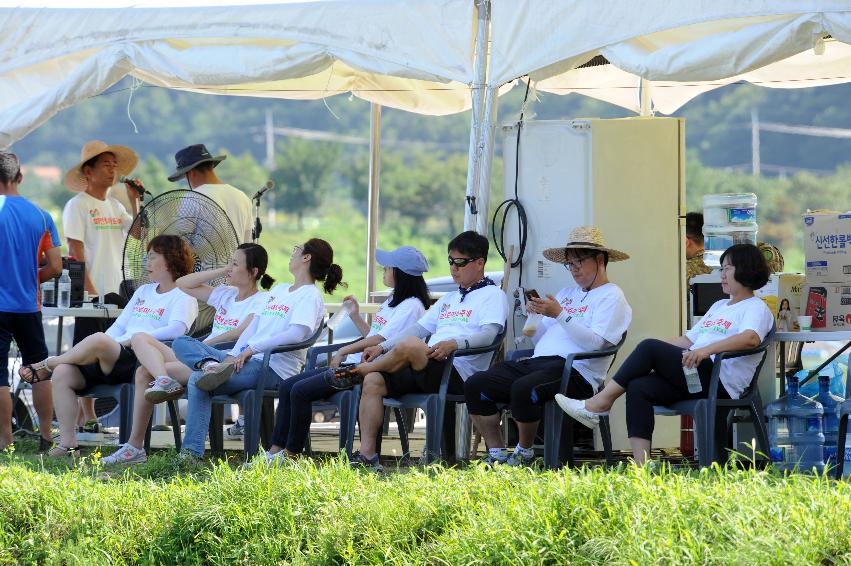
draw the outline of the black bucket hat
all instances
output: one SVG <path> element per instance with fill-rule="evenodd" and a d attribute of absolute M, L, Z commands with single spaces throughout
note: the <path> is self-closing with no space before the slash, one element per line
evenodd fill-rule
<path fill-rule="evenodd" d="M 169 181 L 175 182 L 185 175 L 189 171 L 202 163 L 211 162 L 216 166 L 227 157 L 226 155 L 212 156 L 207 149 L 204 144 L 196 144 L 185 147 L 175 153 L 176 168 L 175 172 L 168 176 Z"/>

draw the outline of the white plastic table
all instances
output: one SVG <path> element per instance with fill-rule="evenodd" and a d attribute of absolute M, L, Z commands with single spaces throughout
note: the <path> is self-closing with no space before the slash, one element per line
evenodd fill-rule
<path fill-rule="evenodd" d="M 113 320 L 121 314 L 122 310 L 115 305 L 108 304 L 101 306 L 95 306 L 91 304 L 85 304 L 81 307 L 66 308 L 52 307 L 42 307 L 42 316 L 54 316 L 59 318 L 59 325 L 57 333 L 57 337 L 55 355 L 61 354 L 62 337 L 63 329 L 63 321 L 64 317 L 87 318 L 103 318 Z"/>
<path fill-rule="evenodd" d="M 801 381 L 802 384 L 810 380 L 851 346 L 851 330 L 846 331 L 809 331 L 787 332 L 776 332 L 772 339 L 779 344 L 780 350 L 780 373 L 778 377 L 780 378 L 780 392 L 785 391 L 786 360 L 785 342 L 813 342 L 818 341 L 841 342 L 846 343 L 836 353 L 816 368 L 810 371 L 806 378 Z"/>

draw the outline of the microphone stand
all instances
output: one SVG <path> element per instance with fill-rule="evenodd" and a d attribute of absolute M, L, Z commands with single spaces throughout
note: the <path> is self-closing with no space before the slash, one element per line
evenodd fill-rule
<path fill-rule="evenodd" d="M 253 197 L 255 209 L 255 221 L 254 226 L 252 230 L 252 242 L 256 244 L 259 239 L 260 235 L 262 231 L 262 226 L 260 218 L 260 200 L 263 192 L 259 192 Z"/>

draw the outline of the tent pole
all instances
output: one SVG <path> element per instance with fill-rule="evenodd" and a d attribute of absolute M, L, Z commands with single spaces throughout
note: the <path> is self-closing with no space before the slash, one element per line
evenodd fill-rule
<path fill-rule="evenodd" d="M 474 68 L 475 72 L 475 82 L 472 86 L 471 93 L 471 127 L 469 144 L 466 195 L 464 205 L 465 214 L 464 219 L 464 230 L 472 230 L 476 228 L 476 216 L 471 209 L 471 203 L 478 209 L 477 202 L 477 192 L 479 168 L 482 149 L 479 145 L 481 134 L 482 111 L 488 61 L 487 52 L 491 12 L 491 0 L 475 0 L 477 15 L 477 27 Z"/>
<path fill-rule="evenodd" d="M 647 79 L 641 78 L 640 81 L 640 116 L 653 116 L 652 106 L 651 89 L 650 83 Z"/>
<path fill-rule="evenodd" d="M 479 166 L 478 204 L 479 210 L 476 220 L 476 232 L 487 236 L 488 219 L 488 212 L 491 189 L 492 168 L 494 153 L 497 112 L 499 100 L 497 87 L 490 87 L 486 89 L 484 114 L 481 127 L 482 139 L 480 146 L 483 149 Z"/>
<path fill-rule="evenodd" d="M 371 302 L 372 294 L 375 290 L 375 252 L 377 244 L 379 189 L 380 165 L 380 139 L 381 105 L 371 102 L 370 127 L 370 145 L 369 182 L 367 229 L 367 236 L 368 240 L 366 274 L 366 302 Z"/>

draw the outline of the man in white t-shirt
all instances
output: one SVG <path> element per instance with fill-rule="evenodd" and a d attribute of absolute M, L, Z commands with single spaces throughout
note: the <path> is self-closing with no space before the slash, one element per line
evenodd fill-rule
<path fill-rule="evenodd" d="M 465 395 L 467 406 L 476 427 L 489 447 L 485 463 L 529 464 L 534 460 L 533 444 L 545 403 L 552 400 L 560 388 L 566 356 L 572 353 L 600 350 L 618 343 L 631 322 L 632 312 L 621 289 L 607 278 L 608 262 L 628 259 L 628 255 L 605 245 L 601 231 L 594 227 L 580 227 L 572 230 L 567 244 L 562 247 L 545 249 L 543 254 L 546 259 L 563 265 L 569 270 L 575 284 L 562 289 L 556 296 L 528 298 L 527 309 L 530 313 L 543 315 L 533 339 L 535 346 L 533 357 L 520 361 L 507 361 L 472 376 L 465 382 Z M 608 358 L 575 361 L 568 385 L 569 397 L 584 399 L 590 397 L 601 387 L 612 359 Z M 519 442 L 510 457 L 500 430 L 500 412 L 498 404 L 508 404 L 518 428 Z"/>
<path fill-rule="evenodd" d="M 251 202 L 247 195 L 240 190 L 228 184 L 223 183 L 215 173 L 215 167 L 228 156 L 222 155 L 213 157 L 202 143 L 183 148 L 175 154 L 176 170 L 167 178 L 174 183 L 184 177 L 190 188 L 210 198 L 220 206 L 226 213 L 235 231 L 238 243 L 246 243 L 252 241 L 253 216 Z"/>
<path fill-rule="evenodd" d="M 439 388 L 446 358 L 457 350 L 490 345 L 505 326 L 508 310 L 507 299 L 503 291 L 484 275 L 489 243 L 487 238 L 470 230 L 455 237 L 447 246 L 451 276 L 460 289 L 446 294 L 415 324 L 402 331 L 391 339 L 365 349 L 362 363 L 355 367 L 327 372 L 329 385 L 344 388 L 363 381 L 359 413 L 361 445 L 357 463 L 377 470 L 376 437 L 383 423 L 383 397 L 397 397 L 409 393 L 436 393 Z M 489 367 L 493 353 L 455 357 L 447 392 L 454 394 L 462 394 L 465 380 L 475 373 Z"/>
<path fill-rule="evenodd" d="M 119 145 L 109 145 L 99 140 L 86 142 L 81 151 L 80 161 L 67 171 L 64 178 L 64 185 L 77 194 L 66 203 L 63 212 L 63 231 L 67 242 L 69 255 L 85 263 L 84 288 L 90 295 L 103 297 L 108 293 L 117 293 L 123 278 L 121 270 L 123 253 L 126 237 L 138 208 L 138 193 L 132 184 L 124 183 L 132 214 L 116 199 L 108 195 L 108 191 L 117 181 L 119 177 L 129 175 L 138 164 L 138 157 L 132 149 Z M 74 327 L 73 345 L 94 333 L 106 331 L 112 321 L 99 318 L 76 318 Z M 98 427 L 94 407 L 94 398 L 80 398 L 81 410 L 78 424 L 83 425 L 86 432 L 98 432 Z"/>

